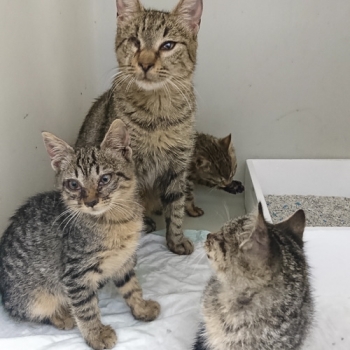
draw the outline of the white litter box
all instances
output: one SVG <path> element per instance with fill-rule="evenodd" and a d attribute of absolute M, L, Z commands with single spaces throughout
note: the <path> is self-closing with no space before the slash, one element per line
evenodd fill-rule
<path fill-rule="evenodd" d="M 341 350 L 350 349 L 350 274 L 349 270 L 350 258 L 348 251 L 350 244 L 350 227 L 306 227 L 304 237 L 306 254 L 311 268 L 311 278 L 316 304 L 315 325 L 309 343 L 305 346 L 304 350 Z M 245 177 L 245 205 L 247 212 L 251 212 L 260 201 L 263 206 L 265 220 L 273 222 L 264 196 L 269 195 L 302 195 L 350 197 L 350 160 L 306 160 L 262 160 L 247 160 L 247 165 Z"/>
<path fill-rule="evenodd" d="M 257 206 L 258 202 L 262 203 L 266 220 L 272 222 L 271 215 L 265 200 L 265 195 L 304 195 L 323 196 L 350 197 L 350 159 L 323 160 L 309 159 L 286 160 L 274 159 L 262 159 L 260 160 L 247 160 L 247 165 L 245 177 L 245 205 L 247 212 L 251 211 Z M 327 227 L 323 229 L 332 229 Z"/>

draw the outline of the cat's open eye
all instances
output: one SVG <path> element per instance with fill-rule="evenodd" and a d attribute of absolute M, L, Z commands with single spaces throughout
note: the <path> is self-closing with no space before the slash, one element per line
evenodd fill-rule
<path fill-rule="evenodd" d="M 106 174 L 102 176 L 101 177 L 99 183 L 99 185 L 103 186 L 108 184 L 111 180 L 112 176 L 111 174 Z"/>
<path fill-rule="evenodd" d="M 161 44 L 160 49 L 160 50 L 165 51 L 169 51 L 173 49 L 175 47 L 176 43 L 172 41 L 168 41 Z"/>
<path fill-rule="evenodd" d="M 79 182 L 77 180 L 71 179 L 67 181 L 66 184 L 69 189 L 75 191 L 80 190 L 81 187 Z"/>

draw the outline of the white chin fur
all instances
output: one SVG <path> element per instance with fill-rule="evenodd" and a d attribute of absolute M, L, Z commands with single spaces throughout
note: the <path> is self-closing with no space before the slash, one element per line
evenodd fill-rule
<path fill-rule="evenodd" d="M 164 87 L 165 83 L 164 81 L 160 82 L 152 82 L 141 80 L 136 80 L 136 83 L 141 89 L 149 91 L 153 90 L 157 90 L 163 87 Z"/>

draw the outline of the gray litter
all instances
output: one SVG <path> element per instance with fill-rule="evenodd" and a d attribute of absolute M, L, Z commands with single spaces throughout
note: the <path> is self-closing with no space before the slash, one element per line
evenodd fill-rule
<path fill-rule="evenodd" d="M 337 197 L 302 195 L 269 195 L 264 197 L 274 224 L 277 223 L 291 216 L 296 210 L 301 209 L 305 210 L 307 226 L 341 227 L 350 227 L 350 198 L 346 197 Z"/>

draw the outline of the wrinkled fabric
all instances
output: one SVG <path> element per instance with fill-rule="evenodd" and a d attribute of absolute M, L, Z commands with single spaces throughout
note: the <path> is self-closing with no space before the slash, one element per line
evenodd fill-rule
<path fill-rule="evenodd" d="M 141 240 L 138 255 L 137 275 L 143 288 L 145 298 L 151 298 L 158 301 L 162 308 L 161 314 L 155 321 L 148 323 L 136 321 L 132 316 L 128 307 L 111 282 L 99 292 L 102 323 L 111 325 L 117 332 L 118 340 L 115 350 L 190 350 L 195 338 L 198 325 L 201 319 L 200 312 L 200 300 L 206 284 L 212 272 L 203 248 L 203 242 L 207 233 L 203 231 L 186 231 L 186 236 L 195 241 L 195 252 L 189 256 L 176 256 L 167 249 L 163 232 L 144 236 Z M 305 246 L 312 272 L 312 281 L 316 303 L 315 325 L 304 350 L 350 350 L 350 256 L 347 252 L 350 242 L 350 230 L 342 229 L 331 231 L 319 229 L 311 229 L 306 232 L 304 238 L 306 242 Z M 0 350 L 85 350 L 89 349 L 78 330 L 60 331 L 51 326 L 31 323 L 17 323 L 10 319 L 1 306 L 0 309 Z"/>

